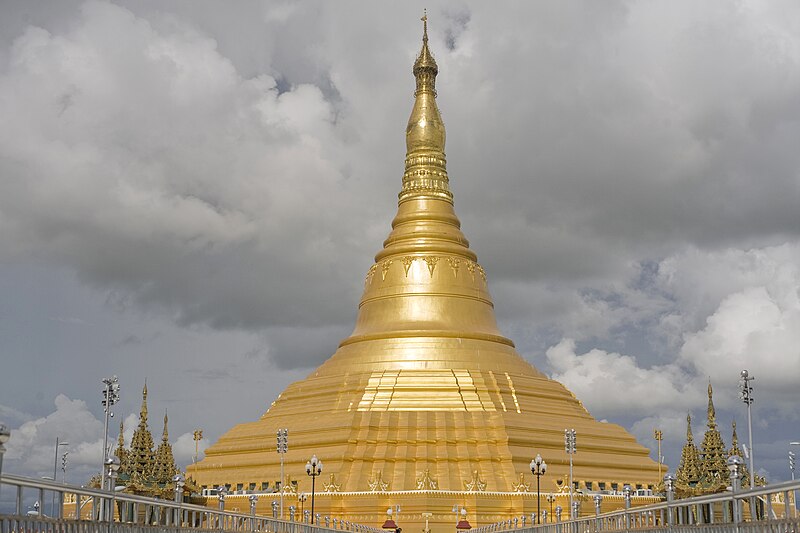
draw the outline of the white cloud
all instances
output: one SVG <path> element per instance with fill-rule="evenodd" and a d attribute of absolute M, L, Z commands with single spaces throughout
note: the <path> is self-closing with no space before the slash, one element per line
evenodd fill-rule
<path fill-rule="evenodd" d="M 102 446 L 103 422 L 94 417 L 83 400 L 73 400 L 60 393 L 55 400 L 55 410 L 46 416 L 25 422 L 18 427 L 11 427 L 12 435 L 6 446 L 8 450 L 5 456 L 7 471 L 31 473 L 36 476 L 52 476 L 55 461 L 58 469 L 57 476 L 61 476 L 60 455 L 65 451 L 69 451 L 68 462 L 69 472 L 74 474 L 84 482 L 90 476 L 90 472 L 99 471 L 102 460 Z M 67 446 L 59 447 L 59 452 L 55 451 L 56 437 L 62 443 L 67 442 Z"/>
<path fill-rule="evenodd" d="M 551 377 L 565 384 L 587 407 L 597 417 L 608 417 L 624 413 L 632 416 L 655 412 L 665 409 L 686 408 L 702 399 L 700 393 L 684 388 L 688 376 L 676 365 L 655 366 L 650 368 L 641 368 L 634 357 L 593 349 L 583 354 L 576 354 L 574 339 L 563 339 L 560 343 L 548 349 L 545 355 L 555 371 Z"/>

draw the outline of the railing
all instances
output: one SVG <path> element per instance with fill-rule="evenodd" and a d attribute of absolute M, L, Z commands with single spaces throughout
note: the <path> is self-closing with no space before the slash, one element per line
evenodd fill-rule
<path fill-rule="evenodd" d="M 7 495 L 7 491 L 14 493 L 14 514 L 0 513 L 0 533 L 178 533 L 188 530 L 242 533 L 264 532 L 269 533 L 329 533 L 337 531 L 347 531 L 355 533 L 380 533 L 380 529 L 337 519 L 323 518 L 325 526 L 277 519 L 260 515 L 217 510 L 200 505 L 172 501 L 61 484 L 45 480 L 37 480 L 3 473 L 0 479 L 0 496 Z M 46 515 L 45 507 L 51 507 L 50 517 Z M 34 497 L 36 502 L 33 507 L 27 504 Z"/>
<path fill-rule="evenodd" d="M 677 500 L 605 513 L 597 513 L 593 516 L 563 521 L 557 519 L 548 523 L 525 527 L 525 519 L 512 519 L 473 529 L 477 533 L 525 532 L 546 533 L 583 533 L 624 532 L 640 530 L 656 533 L 662 532 L 697 533 L 701 531 L 711 533 L 800 533 L 800 521 L 793 496 L 800 488 L 800 481 L 792 481 L 744 491 L 730 492 Z M 523 527 L 514 527 L 522 522 Z"/>

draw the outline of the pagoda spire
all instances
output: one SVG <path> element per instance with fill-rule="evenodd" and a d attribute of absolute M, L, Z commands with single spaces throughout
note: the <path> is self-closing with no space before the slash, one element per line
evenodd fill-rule
<path fill-rule="evenodd" d="M 445 128 L 436 101 L 435 80 L 439 70 L 428 45 L 427 16 L 423 16 L 422 46 L 412 68 L 416 84 L 413 106 L 406 130 L 406 157 L 397 213 L 392 222 L 392 228 L 368 273 L 354 333 L 339 346 L 379 339 L 434 338 L 438 339 L 463 338 L 501 343 L 512 348 L 514 344 L 502 335 L 498 329 L 486 276 L 460 227 L 449 186 L 445 156 Z M 405 362 L 421 367 L 423 358 L 428 365 L 448 366 L 442 359 L 428 361 L 429 356 L 414 349 L 397 350 Z M 395 367 L 391 359 L 383 357 L 380 364 Z M 412 341 L 402 341 L 398 346 L 411 346 Z"/>
<path fill-rule="evenodd" d="M 679 466 L 676 473 L 676 483 L 680 497 L 692 495 L 695 486 L 698 482 L 701 476 L 701 464 L 698 450 L 693 440 L 693 436 L 691 426 L 691 414 L 687 412 L 687 425 L 686 442 L 683 447 Z"/>
<path fill-rule="evenodd" d="M 724 443 L 717 427 L 715 416 L 715 410 L 713 402 L 713 389 L 709 379 L 708 394 L 707 427 L 700 450 L 702 461 L 702 478 L 700 483 L 705 490 L 710 491 L 720 490 L 727 486 L 728 471 L 727 466 L 727 454 Z"/>
<path fill-rule="evenodd" d="M 446 161 L 444 152 L 446 135 L 443 121 L 437 105 L 435 83 L 438 72 L 438 67 L 428 46 L 427 15 L 422 17 L 423 25 L 422 47 L 412 68 L 416 84 L 415 101 L 406 130 L 406 141 L 407 151 L 403 181 L 403 188 L 399 196 L 401 201 L 416 196 L 433 196 L 452 202 L 452 194 L 449 189 L 449 180 L 446 169 Z"/>
<path fill-rule="evenodd" d="M 161 442 L 158 447 L 155 453 L 153 472 L 153 479 L 156 483 L 163 484 L 170 483 L 177 470 L 172 449 L 169 442 L 168 425 L 168 416 L 165 410 L 164 425 Z"/>
<path fill-rule="evenodd" d="M 153 464 L 153 450 L 154 444 L 152 436 L 148 426 L 147 391 L 146 381 L 143 390 L 143 397 L 140 411 L 138 428 L 134 431 L 131 443 L 130 456 L 130 473 L 131 477 L 145 478 L 149 476 L 152 470 Z"/>
<path fill-rule="evenodd" d="M 128 451 L 125 447 L 124 434 L 124 423 L 121 419 L 119 427 L 119 434 L 118 439 L 117 446 L 114 453 L 119 459 L 120 463 L 120 473 L 128 473 L 129 466 L 128 463 Z"/>
<path fill-rule="evenodd" d="M 708 389 L 708 405 L 707 410 L 708 428 L 716 428 L 715 409 L 713 402 L 713 393 L 712 384 L 709 378 Z"/>

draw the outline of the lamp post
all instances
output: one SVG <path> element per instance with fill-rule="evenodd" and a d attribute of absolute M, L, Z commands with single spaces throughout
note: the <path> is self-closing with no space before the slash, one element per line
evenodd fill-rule
<path fill-rule="evenodd" d="M 540 491 L 540 477 L 546 473 L 547 465 L 539 453 L 530 463 L 531 473 L 536 476 L 537 482 L 537 523 L 541 524 Z"/>
<path fill-rule="evenodd" d="M 306 493 L 302 492 L 298 494 L 298 501 L 300 505 L 300 512 L 301 510 L 300 516 L 304 518 L 305 517 L 304 504 L 307 500 L 307 496 Z"/>
<path fill-rule="evenodd" d="M 193 439 L 195 443 L 195 452 L 193 462 L 196 463 L 198 459 L 199 455 L 199 450 L 198 445 L 203 436 L 203 429 L 197 429 L 193 431 Z"/>
<path fill-rule="evenodd" d="M 601 494 L 594 494 L 593 498 L 595 506 L 595 514 L 596 518 L 595 527 L 596 531 L 600 532 L 601 526 L 600 528 L 601 523 L 600 516 L 601 508 L 603 497 Z"/>
<path fill-rule="evenodd" d="M 256 494 L 252 494 L 249 496 L 250 508 L 250 513 L 251 517 L 250 522 L 250 527 L 251 531 L 255 531 L 255 522 L 256 508 L 258 497 Z"/>
<path fill-rule="evenodd" d="M 662 456 L 661 451 L 661 443 L 663 439 L 663 432 L 658 429 L 654 429 L 654 438 L 657 442 L 658 462 L 658 478 L 661 479 Z"/>
<path fill-rule="evenodd" d="M 625 526 L 626 532 L 630 527 L 630 518 L 629 511 L 631 507 L 631 498 L 632 488 L 628 483 L 623 486 L 623 493 L 625 512 Z"/>
<path fill-rule="evenodd" d="M 106 477 L 106 461 L 108 458 L 108 431 L 109 417 L 114 417 L 111 408 L 119 399 L 119 385 L 117 376 L 115 375 L 110 378 L 105 378 L 101 381 L 105 386 L 102 391 L 103 395 L 102 403 L 104 410 L 105 417 L 104 422 L 104 434 L 102 454 L 102 460 L 103 468 L 101 468 L 101 489 L 105 489 Z"/>
<path fill-rule="evenodd" d="M 575 429 L 565 429 L 565 450 L 569 457 L 569 485 L 570 507 L 571 511 L 574 515 L 575 509 L 573 493 L 573 455 L 577 452 L 576 443 L 576 433 Z M 578 516 L 572 516 L 572 518 L 576 518 Z"/>
<path fill-rule="evenodd" d="M 546 501 L 549 503 L 550 507 L 550 512 L 551 520 L 554 513 L 553 505 L 556 500 L 557 499 L 555 495 L 551 493 L 546 496 Z"/>
<path fill-rule="evenodd" d="M 279 488 L 280 494 L 280 518 L 283 519 L 283 512 L 284 506 L 283 501 L 284 485 L 284 457 L 288 450 L 288 429 L 282 428 L 277 430 L 277 452 L 280 458 L 280 476 L 281 476 Z"/>
<path fill-rule="evenodd" d="M 115 480 L 116 480 L 120 466 L 120 462 L 117 456 L 107 458 L 105 465 L 108 467 L 107 474 L 110 480 L 111 504 L 109 518 L 109 533 L 111 530 L 111 524 L 114 520 L 116 484 Z"/>
<path fill-rule="evenodd" d="M 739 472 L 740 466 L 744 464 L 744 462 L 738 455 L 732 455 L 727 459 L 727 464 L 730 474 L 731 490 L 733 494 L 732 502 L 733 506 L 732 513 L 733 522 L 737 524 L 740 520 L 739 505 L 735 495 L 739 488 Z"/>
<path fill-rule="evenodd" d="M 750 376 L 747 370 L 742 370 L 740 374 L 741 378 L 739 382 L 740 388 L 740 398 L 747 406 L 748 423 L 749 445 L 750 489 L 755 489 L 755 483 L 754 454 L 753 445 L 751 410 L 751 406 L 753 402 L 752 392 L 753 390 L 750 385 L 750 381 L 754 380 L 754 377 Z"/>
<path fill-rule="evenodd" d="M 227 493 L 227 489 L 224 485 L 220 485 L 217 490 L 218 502 L 218 509 L 220 512 L 224 512 L 225 502 L 225 497 Z"/>
<path fill-rule="evenodd" d="M 11 434 L 10 429 L 7 425 L 0 423 L 0 479 L 2 476 L 2 472 L 3 456 L 6 450 L 4 445 L 9 439 Z M 2 486 L 1 482 L 0 486 Z"/>
<path fill-rule="evenodd" d="M 67 446 L 70 444 L 67 442 L 60 442 L 58 435 L 55 440 L 54 467 L 53 474 L 53 478 L 54 484 L 58 478 L 56 478 L 58 465 L 59 446 Z M 52 501 L 52 508 L 51 513 L 53 517 L 60 516 L 56 514 L 56 494 L 54 490 Z"/>
<path fill-rule="evenodd" d="M 668 526 L 672 526 L 674 521 L 673 516 L 673 510 L 671 506 L 674 499 L 674 485 L 676 478 L 673 474 L 668 472 L 663 479 L 666 493 L 666 497 L 668 506 L 666 510 L 667 514 L 667 522 Z"/>
<path fill-rule="evenodd" d="M 323 468 L 322 461 L 317 459 L 316 455 L 312 455 L 311 459 L 307 462 L 306 467 L 307 476 L 308 475 L 312 477 L 312 498 L 311 511 L 312 517 L 311 522 L 313 526 L 314 521 L 313 514 L 314 514 L 315 496 L 315 481 L 316 477 L 320 475 Z"/>
<path fill-rule="evenodd" d="M 795 453 L 791 450 L 791 446 L 800 446 L 800 441 L 793 441 L 789 443 L 790 447 L 789 454 L 789 464 L 791 473 L 791 477 L 794 482 L 795 478 L 795 465 L 796 467 L 795 458 Z M 796 518 L 798 512 L 797 491 L 795 490 L 793 491 L 794 503 L 794 512 Z"/>
<path fill-rule="evenodd" d="M 178 504 L 177 515 L 175 518 L 175 525 L 179 528 L 182 524 L 182 505 L 184 497 L 184 493 L 183 491 L 185 484 L 185 479 L 183 475 L 178 472 L 172 479 L 173 483 L 175 483 L 174 494 L 174 501 Z"/>

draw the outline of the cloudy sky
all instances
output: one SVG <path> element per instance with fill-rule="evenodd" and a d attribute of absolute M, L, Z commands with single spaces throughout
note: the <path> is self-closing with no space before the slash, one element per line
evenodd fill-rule
<path fill-rule="evenodd" d="M 99 469 L 102 432 L 101 378 L 117 374 L 122 388 L 111 435 L 123 419 L 131 432 L 147 379 L 152 429 L 158 439 L 165 410 L 179 463 L 192 461 L 192 429 L 203 428 L 206 446 L 236 422 L 255 420 L 288 383 L 301 378 L 331 355 L 353 325 L 363 278 L 390 227 L 403 172 L 405 126 L 413 101 L 411 66 L 420 45 L 422 4 L 377 2 L 3 1 L 0 10 L 0 419 L 13 428 L 5 470 L 33 476 L 52 475 L 55 437 L 70 442 L 69 481 L 82 482 Z M 711 379 L 726 444 L 733 418 L 746 442 L 746 409 L 737 398 L 737 378 L 744 367 L 755 376 L 754 435 L 757 468 L 772 481 L 788 479 L 787 442 L 800 439 L 800 4 L 793 0 L 767 2 L 587 2 L 427 3 L 432 48 L 439 65 L 439 103 L 448 131 L 447 157 L 457 212 L 487 274 L 501 328 L 528 361 L 568 386 L 597 418 L 621 423 L 654 450 L 653 428 L 663 429 L 665 462 L 677 467 L 688 411 L 695 416 L 694 434 L 703 435 L 707 383 Z"/>

